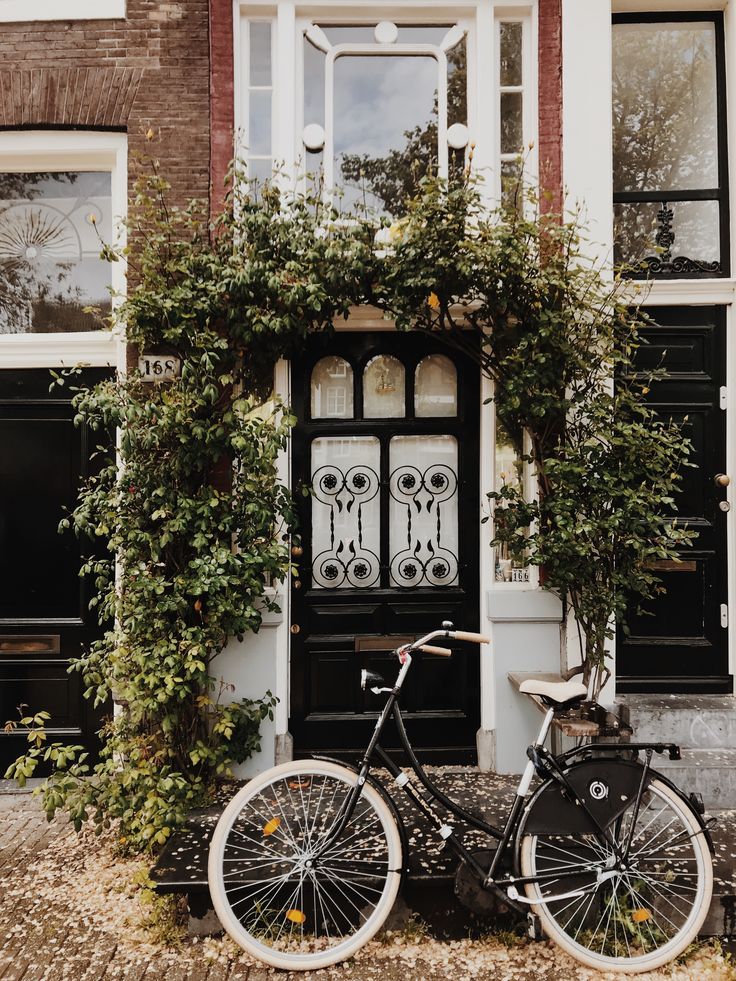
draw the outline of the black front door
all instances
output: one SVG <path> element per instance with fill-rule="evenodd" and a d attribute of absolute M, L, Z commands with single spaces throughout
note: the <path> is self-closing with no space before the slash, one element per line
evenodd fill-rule
<path fill-rule="evenodd" d="M 32 714 L 44 709 L 50 713 L 49 739 L 96 748 L 94 734 L 99 725 L 99 715 L 82 695 L 84 684 L 77 672 L 67 673 L 68 663 L 101 634 L 94 615 L 89 612 L 89 585 L 79 577 L 80 546 L 72 532 L 58 534 L 58 525 L 66 510 L 74 507 L 80 482 L 89 471 L 90 452 L 95 448 L 85 427 L 75 427 L 67 389 L 57 388 L 49 394 L 50 374 L 48 370 L 0 370 L 0 741 L 0 766 L 2 770 L 26 748 L 24 735 L 1 732 L 5 721 L 18 719 L 18 706 L 26 705 Z M 84 382 L 89 384 L 109 374 L 100 370 L 85 371 Z"/>
<path fill-rule="evenodd" d="M 726 544 L 726 491 L 714 478 L 726 471 L 726 416 L 725 412 L 726 354 L 725 311 L 723 307 L 657 308 L 648 312 L 657 323 L 643 332 L 648 344 L 639 349 L 639 365 L 643 371 L 662 365 L 668 372 L 667 378 L 653 384 L 649 400 L 661 415 L 683 423 L 693 446 L 691 461 L 695 466 L 684 471 L 683 491 L 677 502 L 678 519 L 698 533 L 691 548 L 683 549 L 681 563 L 661 562 L 656 565 L 666 592 L 645 606 L 650 615 L 629 614 L 629 635 L 619 629 L 616 660 L 617 688 L 620 692 L 732 692 L 732 681 L 728 674 Z"/>
<path fill-rule="evenodd" d="M 299 576 L 292 584 L 291 727 L 297 753 L 323 750 L 351 755 L 366 745 L 382 699 L 360 690 L 361 668 L 377 670 L 391 683 L 398 669 L 390 649 L 450 620 L 470 631 L 478 629 L 480 520 L 478 451 L 479 373 L 477 365 L 422 333 L 342 333 L 313 337 L 306 359 L 293 365 L 293 393 L 298 422 L 293 439 L 293 477 L 300 510 L 302 555 L 298 558 Z M 412 740 L 435 760 L 471 761 L 479 719 L 479 649 L 458 644 L 451 658 L 421 656 L 411 670 L 404 700 Z"/>

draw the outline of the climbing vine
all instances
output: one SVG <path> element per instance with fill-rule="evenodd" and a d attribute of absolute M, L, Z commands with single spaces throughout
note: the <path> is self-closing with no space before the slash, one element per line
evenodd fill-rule
<path fill-rule="evenodd" d="M 100 762 L 91 763 L 82 748 L 47 742 L 46 713 L 35 710 L 20 722 L 28 729 L 29 749 L 7 772 L 23 781 L 41 766 L 53 770 L 40 791 L 48 815 L 65 808 L 77 827 L 90 817 L 102 828 L 117 820 L 121 842 L 132 851 L 163 844 L 191 807 L 203 803 L 216 781 L 259 748 L 259 724 L 274 708 L 270 693 L 260 700 L 236 699 L 218 679 L 217 658 L 229 639 L 259 630 L 264 610 L 274 608 L 266 588 L 289 573 L 285 538 L 292 520 L 291 496 L 279 480 L 278 461 L 293 419 L 272 397 L 273 368 L 277 359 L 294 352 L 307 333 L 328 328 L 360 298 L 362 241 L 354 230 L 343 230 L 317 200 L 296 196 L 288 199 L 274 187 L 257 188 L 234 174 L 225 210 L 210 227 L 200 203 L 181 210 L 170 204 L 170 187 L 154 165 L 138 183 L 128 235 L 132 245 L 122 254 L 105 245 L 109 261 L 127 260 L 131 286 L 114 319 L 136 349 L 178 356 L 183 367 L 178 378 L 150 385 L 136 370 L 74 394 L 77 423 L 85 423 L 96 435 L 98 471 L 84 485 L 75 511 L 61 525 L 96 545 L 81 570 L 96 586 L 95 604 L 107 631 L 72 667 L 83 675 L 88 697 L 108 709 L 113 698 L 121 710 L 104 721 Z M 74 374 L 57 378 L 57 384 L 74 387 Z"/>
<path fill-rule="evenodd" d="M 496 420 L 508 432 L 521 432 L 518 465 L 532 468 L 538 492 L 529 496 L 522 481 L 510 479 L 488 495 L 493 506 L 493 547 L 504 547 L 520 564 L 540 566 L 543 587 L 557 591 L 572 610 L 580 635 L 581 663 L 568 671 L 569 677 L 580 672 L 596 696 L 607 676 L 606 652 L 617 622 L 663 590 L 654 563 L 677 558 L 694 534 L 676 522 L 676 500 L 691 447 L 687 434 L 675 421 L 658 415 L 645 401 L 651 385 L 664 373 L 659 369 L 642 373 L 635 362 L 647 316 L 633 305 L 628 282 L 609 268 L 592 265 L 579 215 L 566 220 L 540 213 L 539 200 L 519 183 L 509 205 L 491 213 L 483 206 L 477 182 L 469 176 L 449 187 L 441 181 L 426 181 L 423 194 L 412 201 L 378 273 L 374 301 L 390 312 L 400 327 L 430 330 L 473 355 L 493 382 Z"/>
<path fill-rule="evenodd" d="M 540 217 L 537 200 L 519 190 L 511 207 L 489 212 L 470 174 L 450 184 L 428 178 L 402 218 L 387 229 L 368 215 L 345 221 L 321 199 L 248 183 L 235 167 L 224 211 L 211 223 L 200 204 L 178 209 L 170 203 L 170 188 L 155 166 L 137 185 L 128 231 L 131 244 L 121 253 L 105 245 L 107 259 L 128 262 L 129 290 L 112 319 L 135 348 L 179 357 L 181 376 L 152 386 L 135 371 L 74 395 L 75 411 L 99 441 L 98 470 L 83 487 L 77 508 L 62 524 L 96 545 L 81 571 L 97 586 L 96 604 L 107 633 L 75 663 L 95 704 L 121 706 L 103 725 L 100 762 L 91 763 L 81 748 L 47 743 L 46 713 L 35 708 L 19 723 L 28 730 L 29 749 L 7 772 L 23 782 L 42 764 L 52 769 L 40 792 L 48 815 L 65 808 L 77 827 L 90 818 L 102 829 L 116 820 L 123 847 L 138 851 L 163 843 L 192 807 L 206 800 L 217 780 L 258 748 L 259 723 L 273 710 L 273 697 L 237 700 L 218 679 L 217 658 L 230 638 L 259 630 L 263 613 L 273 605 L 266 587 L 289 575 L 285 536 L 294 519 L 289 491 L 279 481 L 278 459 L 293 419 L 271 394 L 275 361 L 298 353 L 310 332 L 329 329 L 357 303 L 376 303 L 403 329 L 425 329 L 470 353 L 494 382 L 496 418 L 507 430 L 527 433 L 519 462 L 535 472 L 539 493 L 529 497 L 515 480 L 493 490 L 493 547 L 504 546 L 522 563 L 543 567 L 543 586 L 560 592 L 581 630 L 582 673 L 596 693 L 605 679 L 606 645 L 632 602 L 650 600 L 661 588 L 653 562 L 675 559 L 692 535 L 675 521 L 675 500 L 690 446 L 681 428 L 646 405 L 646 394 L 657 372 L 642 376 L 634 363 L 644 316 L 632 307 L 623 282 L 587 261 L 580 222 Z M 73 386 L 73 375 L 56 381 Z"/>

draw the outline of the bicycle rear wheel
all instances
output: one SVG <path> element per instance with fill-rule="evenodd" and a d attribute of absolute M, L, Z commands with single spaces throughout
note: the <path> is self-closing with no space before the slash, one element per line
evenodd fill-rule
<path fill-rule="evenodd" d="M 390 912 L 399 889 L 402 865 L 401 839 L 394 818 L 378 792 L 366 783 L 350 820 L 335 841 L 328 840 L 339 813 L 356 782 L 356 773 L 334 763 L 307 760 L 278 766 L 249 782 L 228 805 L 216 827 L 209 853 L 209 883 L 213 905 L 225 930 L 245 951 L 273 966 L 287 970 L 312 970 L 325 967 L 351 956 L 377 932 Z"/>
<path fill-rule="evenodd" d="M 694 940 L 709 910 L 713 880 L 711 855 L 705 835 L 694 813 L 669 786 L 655 778 L 645 790 L 634 828 L 630 852 L 625 868 L 617 868 L 612 846 L 600 835 L 578 833 L 523 836 L 521 847 L 521 872 L 523 877 L 580 871 L 579 875 L 527 884 L 526 891 L 548 937 L 579 961 L 598 970 L 634 973 L 656 969 L 674 959 Z M 627 841 L 633 817 L 633 806 L 609 828 L 619 843 Z M 553 897 L 576 891 L 581 895 L 558 899 Z"/>

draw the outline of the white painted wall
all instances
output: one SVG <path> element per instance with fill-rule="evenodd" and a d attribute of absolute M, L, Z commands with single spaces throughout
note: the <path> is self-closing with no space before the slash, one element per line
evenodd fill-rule
<path fill-rule="evenodd" d="M 611 59 L 611 0 L 562 0 L 563 95 L 563 181 L 566 193 L 566 207 L 571 210 L 581 207 L 585 216 L 589 237 L 594 245 L 590 257 L 605 262 L 611 259 L 613 245 Z"/>
<path fill-rule="evenodd" d="M 261 726 L 261 752 L 234 770 L 238 778 L 249 778 L 275 764 L 275 742 L 277 733 L 285 732 L 284 723 L 288 702 L 288 691 L 283 691 L 283 682 L 279 675 L 279 649 L 283 644 L 282 633 L 288 633 L 283 612 L 278 614 L 265 614 L 263 624 L 257 634 L 248 634 L 241 643 L 234 637 L 212 663 L 211 672 L 216 681 L 225 680 L 234 690 L 225 692 L 222 697 L 223 702 L 244 698 L 259 699 L 269 690 L 281 699 L 274 713 L 274 721 L 264 720 Z M 283 610 L 283 596 L 277 596 L 277 601 Z"/>
<path fill-rule="evenodd" d="M 493 587 L 486 594 L 488 620 L 492 623 L 492 651 L 495 697 L 496 757 L 494 770 L 500 773 L 521 773 L 526 763 L 526 749 L 539 730 L 542 717 L 530 699 L 515 690 L 508 679 L 509 672 L 558 673 L 560 668 L 560 626 L 562 610 L 559 598 L 552 593 L 538 588 L 513 590 Z"/>

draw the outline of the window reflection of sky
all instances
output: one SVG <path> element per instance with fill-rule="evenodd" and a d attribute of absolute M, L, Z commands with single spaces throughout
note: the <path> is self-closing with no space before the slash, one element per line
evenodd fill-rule
<path fill-rule="evenodd" d="M 336 158 L 345 153 L 368 154 L 372 156 L 384 156 L 392 149 L 402 149 L 406 143 L 405 132 L 419 126 L 423 128 L 432 120 L 438 73 L 437 61 L 432 57 L 380 56 L 352 57 L 339 57 L 335 63 L 334 112 L 334 146 Z"/>

